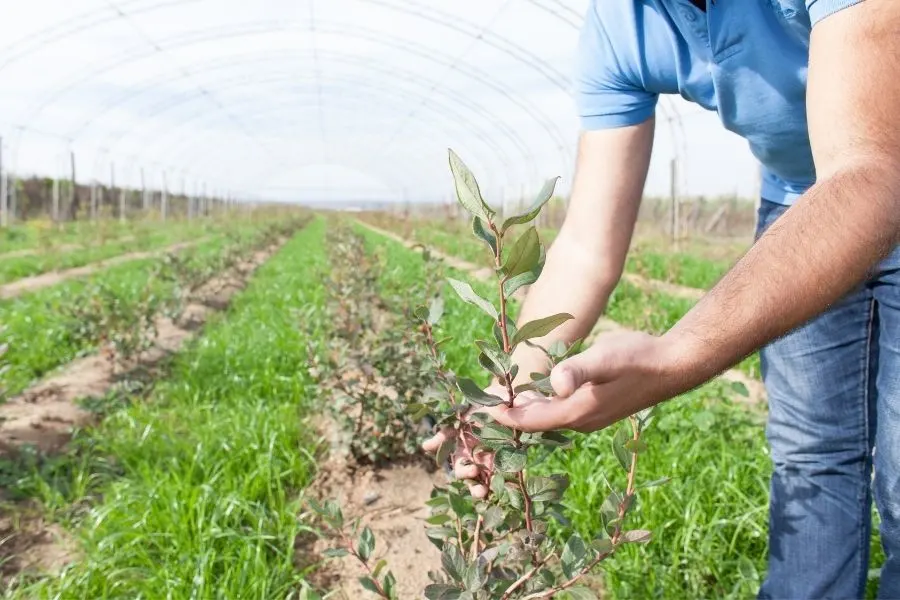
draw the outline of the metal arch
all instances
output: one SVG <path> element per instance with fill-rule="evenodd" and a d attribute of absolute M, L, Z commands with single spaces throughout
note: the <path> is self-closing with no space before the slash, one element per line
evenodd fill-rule
<path fill-rule="evenodd" d="M 265 110 L 258 111 L 257 113 L 247 113 L 245 116 L 252 119 L 255 115 L 277 114 L 277 111 L 283 109 L 296 111 L 309 108 L 309 105 L 301 105 L 294 102 L 289 102 L 274 106 L 267 106 Z M 445 129 L 435 123 L 428 121 L 422 121 L 418 127 L 427 129 L 433 128 L 443 132 Z M 193 164 L 192 171 L 200 171 L 200 165 L 194 162 L 192 158 L 185 157 L 183 158 L 179 156 L 177 162 Z M 332 106 L 337 109 L 342 106 L 348 98 L 341 97 L 340 102 L 335 102 Z M 188 147 L 205 146 L 205 144 L 195 139 Z M 170 156 L 176 154 L 172 150 L 172 146 L 167 148 L 161 148 L 160 152 L 168 152 Z M 371 102 L 368 97 L 355 96 L 351 99 L 355 101 L 364 100 Z M 359 107 L 359 102 L 353 102 L 352 107 L 357 111 Z M 210 137 L 218 133 L 212 132 L 205 137 Z M 378 99 L 382 97 L 376 94 L 371 97 Z M 502 156 L 498 156 L 496 152 L 490 156 L 497 156 L 502 160 Z M 113 150 L 108 148 L 104 154 L 111 152 Z M 488 163 L 490 162 L 482 158 L 481 162 Z M 211 155 L 203 151 L 205 156 L 210 157 Z"/>
<path fill-rule="evenodd" d="M 120 15 L 115 13 L 115 8 L 106 9 L 100 9 L 85 13 L 66 22 L 67 25 L 99 14 L 97 19 L 85 25 L 80 25 L 66 29 L 62 33 L 51 35 L 44 40 L 39 40 L 45 34 L 49 34 L 60 28 L 63 23 L 58 23 L 38 31 L 34 34 L 13 43 L 0 50 L 0 57 L 8 50 L 14 50 L 20 43 L 24 44 L 31 42 L 32 49 L 14 54 L 4 61 L 0 61 L 0 71 L 34 51 L 45 46 L 83 32 L 103 24 L 120 19 Z M 569 19 L 563 17 L 560 11 L 568 11 L 577 18 L 582 18 L 579 14 L 559 0 L 544 0 L 557 5 L 561 10 L 550 9 L 542 5 L 539 0 L 525 0 L 530 4 L 536 6 L 551 15 L 572 26 L 578 26 Z M 147 7 L 130 10 L 128 14 L 133 15 L 165 9 L 175 6 L 182 6 L 186 3 L 199 3 L 204 0 L 170 0 L 153 2 Z M 126 1 L 121 5 L 115 5 L 118 9 L 129 8 L 131 4 L 140 4 L 143 0 Z M 43 42 L 35 44 L 36 40 Z"/>
<path fill-rule="evenodd" d="M 477 138 L 486 146 L 487 146 L 506 168 L 511 172 L 513 164 L 504 148 L 496 143 L 488 136 L 481 135 Z M 387 88 L 375 86 L 365 86 L 383 94 L 367 94 L 363 97 L 370 101 L 374 100 L 380 100 L 386 96 L 403 100 L 404 96 L 390 92 Z M 195 113 L 195 117 L 181 122 L 177 128 L 167 130 L 167 138 L 177 135 L 177 131 L 188 124 L 204 117 L 206 115 Z M 152 157 L 156 147 L 165 144 L 164 140 L 159 140 L 154 143 L 152 148 L 148 148 L 146 156 Z M 301 109 L 306 107 L 293 104 L 293 99 L 288 102 L 279 104 L 271 107 L 294 106 Z M 432 121 L 435 128 L 444 131 L 453 131 L 438 125 L 444 121 Z M 347 82 L 353 82 L 346 79 L 334 78 L 327 81 Z M 299 90 L 291 96 L 292 99 L 301 95 Z M 247 104 L 252 106 L 256 103 L 251 100 Z M 248 114 L 260 114 L 258 113 L 244 113 Z M 107 150 L 113 151 L 107 146 Z M 466 120 L 461 117 L 462 122 Z"/>
<path fill-rule="evenodd" d="M 465 106 L 479 117 L 492 122 L 500 129 L 530 164 L 530 168 L 537 170 L 537 163 L 532 152 L 514 129 L 498 119 L 495 114 L 478 103 L 464 98 L 460 99 L 453 97 L 453 104 L 449 110 L 455 110 L 455 105 Z M 366 66 L 369 71 L 376 70 L 380 73 L 393 76 L 398 79 L 407 83 L 418 85 L 423 79 L 415 76 L 413 72 L 394 69 L 390 70 L 367 62 L 352 55 L 347 55 L 337 52 L 329 52 L 324 54 L 332 62 L 357 66 Z M 107 104 L 104 108 L 86 121 L 76 130 L 69 135 L 74 139 L 79 137 L 84 130 L 104 113 L 121 104 L 118 100 Z M 224 62 L 225 67 L 254 65 L 256 61 L 245 61 L 240 63 Z M 143 95 L 142 92 L 130 92 L 120 97 L 126 100 Z M 163 78 L 156 78 L 145 90 L 153 89 L 150 86 L 167 81 Z M 250 82 L 255 80 L 250 76 L 241 78 L 241 81 Z M 449 93 L 441 96 L 452 97 Z M 217 80 L 216 84 L 221 84 L 221 80 Z"/>
<path fill-rule="evenodd" d="M 519 107 L 535 120 L 557 142 L 557 146 L 570 158 L 570 151 L 557 127 L 527 103 L 511 94 L 504 88 L 496 84 L 489 75 L 475 68 L 469 67 L 464 68 L 456 67 L 458 71 L 467 77 L 493 89 Z M 320 24 L 318 31 L 332 31 L 338 35 L 346 35 L 348 31 L 361 39 L 411 52 L 445 67 L 447 63 L 437 59 L 437 53 L 424 52 L 422 48 L 429 49 L 422 44 L 404 43 L 366 28 L 343 28 L 339 26 L 331 30 L 325 28 Z M 65 93 L 83 83 L 107 71 L 146 57 L 151 53 L 141 53 L 136 56 L 113 61 L 68 85 L 58 88 L 42 103 L 35 108 L 29 119 L 33 119 Z M 236 29 L 237 33 L 215 35 L 197 36 L 176 36 L 167 40 L 188 38 L 189 42 L 178 45 L 168 46 L 172 49 L 211 40 L 219 41 L 228 37 L 242 37 L 250 32 L 268 33 L 272 31 L 291 31 L 284 23 L 276 23 L 274 27 L 264 27 L 258 24 L 246 25 Z"/>

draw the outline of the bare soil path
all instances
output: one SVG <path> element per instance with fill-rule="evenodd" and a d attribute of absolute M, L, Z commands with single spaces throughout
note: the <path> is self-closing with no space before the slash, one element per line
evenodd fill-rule
<path fill-rule="evenodd" d="M 162 256 L 168 253 L 199 245 L 210 238 L 205 237 L 194 241 L 177 243 L 158 250 L 128 253 L 83 266 L 61 271 L 53 271 L 17 280 L 0 287 L 0 299 L 9 299 L 55 285 L 67 280 L 80 277 L 84 277 L 113 266 L 133 261 Z"/>

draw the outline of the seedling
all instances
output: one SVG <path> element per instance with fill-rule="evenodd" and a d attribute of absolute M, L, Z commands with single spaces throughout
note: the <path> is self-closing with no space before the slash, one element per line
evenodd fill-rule
<path fill-rule="evenodd" d="M 522 343 L 541 351 L 547 360 L 547 370 L 578 352 L 581 343 L 565 344 L 561 339 L 542 347 L 534 340 L 547 339 L 561 325 L 574 317 L 568 313 L 551 315 L 517 326 L 510 313 L 510 300 L 517 290 L 538 280 L 547 255 L 535 227 L 530 225 L 553 196 L 558 177 L 548 180 L 529 209 L 502 220 L 482 196 L 474 175 L 451 149 L 449 160 L 459 202 L 472 216 L 472 232 L 489 250 L 496 277 L 496 300 L 484 299 L 466 281 L 447 280 L 461 300 L 477 307 L 491 319 L 489 335 L 474 342 L 480 364 L 499 386 L 486 391 L 474 380 L 458 377 L 447 367 L 439 325 L 445 313 L 440 296 L 414 311 L 436 374 L 436 385 L 407 408 L 414 415 L 432 414 L 438 426 L 453 433 L 435 456 L 440 465 L 458 458 L 491 456 L 481 462 L 480 483 L 489 491 L 484 499 L 474 499 L 459 480 L 433 490 L 428 504 L 431 510 L 426 535 L 442 552 L 442 571 L 429 573 L 433 583 L 423 591 L 429 600 L 537 600 L 568 594 L 570 598 L 592 598 L 596 596 L 584 583 L 585 577 L 624 544 L 649 542 L 650 531 L 626 529 L 625 520 L 635 505 L 638 456 L 647 449 L 641 435 L 653 416 L 650 409 L 628 418 L 628 426 L 620 426 L 613 437 L 612 450 L 625 473 L 624 489 L 613 488 L 600 509 L 603 528 L 592 540 L 573 532 L 564 543 L 547 534 L 552 519 L 567 527 L 562 499 L 569 482 L 565 472 L 539 476 L 529 471 L 541 454 L 570 445 L 569 437 L 559 432 L 526 433 L 502 425 L 480 410 L 501 405 L 512 407 L 529 398 L 552 396 L 554 392 L 546 373 L 531 373 L 523 383 L 512 355 Z M 383 598 L 393 598 L 376 576 L 370 590 Z"/>

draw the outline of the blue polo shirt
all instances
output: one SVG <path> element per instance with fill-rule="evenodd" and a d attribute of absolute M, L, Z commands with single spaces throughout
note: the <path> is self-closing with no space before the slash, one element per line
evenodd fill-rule
<path fill-rule="evenodd" d="M 813 26 L 830 15 L 862 0 L 709 0 L 705 13 L 687 0 L 591 0 L 580 37 L 575 92 L 583 129 L 592 130 L 639 124 L 653 115 L 659 94 L 677 94 L 708 109 L 716 112 L 725 127 L 746 139 L 763 168 L 762 195 L 767 200 L 790 205 L 815 182 L 815 170 L 809 140 L 805 104 L 810 33 Z"/>

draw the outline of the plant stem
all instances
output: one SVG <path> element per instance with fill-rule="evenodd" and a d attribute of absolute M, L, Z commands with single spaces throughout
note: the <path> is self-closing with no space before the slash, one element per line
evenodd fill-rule
<path fill-rule="evenodd" d="M 471 560 L 475 560 L 477 557 L 479 552 L 481 528 L 483 524 L 484 518 L 482 515 L 479 515 L 476 524 L 474 532 L 474 538 L 471 549 Z"/>
<path fill-rule="evenodd" d="M 532 578 L 543 565 L 545 562 L 541 562 L 534 566 L 517 580 L 508 588 L 504 592 L 500 600 L 507 600 L 511 597 L 512 593 Z"/>
<path fill-rule="evenodd" d="M 350 554 L 356 558 L 363 566 L 376 587 L 378 595 L 386 600 L 391 600 L 391 598 L 386 592 L 376 577 L 374 577 L 373 571 L 368 562 L 361 557 L 351 541 L 342 530 L 340 534 L 346 547 Z"/>
<path fill-rule="evenodd" d="M 533 533 L 532 510 L 532 501 L 527 491 L 524 471 L 520 471 L 518 474 L 518 483 L 523 497 L 526 526 L 527 531 L 531 534 Z"/>

